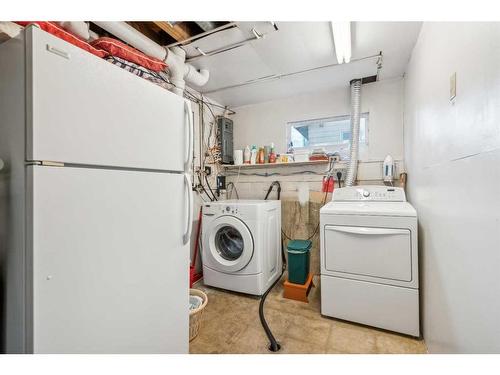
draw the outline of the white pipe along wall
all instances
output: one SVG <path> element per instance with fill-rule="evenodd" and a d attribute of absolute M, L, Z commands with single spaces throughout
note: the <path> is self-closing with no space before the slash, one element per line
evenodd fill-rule
<path fill-rule="evenodd" d="M 405 106 L 404 117 L 405 157 L 408 174 L 408 198 L 418 211 L 420 252 L 422 261 L 421 274 L 423 335 L 430 353 L 500 353 L 500 284 L 499 280 L 500 260 L 500 167 L 500 23 L 429 22 L 424 23 L 409 63 L 405 81 Z M 450 85 L 456 72 L 456 97 L 450 99 Z"/>
<path fill-rule="evenodd" d="M 185 62 L 186 57 L 183 49 L 179 47 L 168 48 L 161 46 L 147 37 L 125 22 L 94 21 L 94 23 L 105 30 L 141 51 L 147 55 L 154 57 L 163 61 L 167 64 L 171 75 L 171 83 L 174 85 L 173 92 L 179 95 L 183 95 L 186 82 L 200 87 L 206 84 L 209 78 L 209 71 L 204 69 L 199 71 L 193 66 Z"/>

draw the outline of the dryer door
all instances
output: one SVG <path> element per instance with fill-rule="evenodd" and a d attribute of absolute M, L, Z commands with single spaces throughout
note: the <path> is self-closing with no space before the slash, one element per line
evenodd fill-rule
<path fill-rule="evenodd" d="M 209 249 L 205 254 L 209 256 L 210 267 L 222 272 L 235 272 L 240 270 L 247 266 L 252 257 L 254 250 L 254 245 L 252 236 L 247 226 L 240 220 L 232 216 L 221 216 L 214 220 L 208 228 L 206 235 Z"/>

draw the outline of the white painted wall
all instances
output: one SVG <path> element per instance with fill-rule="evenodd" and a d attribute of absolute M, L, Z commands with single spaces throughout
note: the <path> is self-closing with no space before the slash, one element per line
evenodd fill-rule
<path fill-rule="evenodd" d="M 239 149 L 244 149 L 246 145 L 266 145 L 274 142 L 278 152 L 286 152 L 286 124 L 289 122 L 350 114 L 350 89 L 347 87 L 335 90 L 294 96 L 288 98 L 235 108 L 236 115 L 232 116 L 234 123 L 234 148 Z M 382 160 L 389 153 L 397 160 L 403 159 L 403 149 L 402 104 L 403 82 L 401 78 L 362 85 L 362 112 L 369 112 L 369 124 L 368 145 L 360 147 L 360 159 L 366 161 Z"/>
<path fill-rule="evenodd" d="M 422 263 L 423 333 L 429 351 L 433 353 L 500 353 L 500 347 L 500 239 L 500 69 L 500 23 L 424 23 L 408 67 L 405 85 L 405 159 L 408 172 L 408 185 L 409 199 L 417 209 L 420 226 L 419 240 Z M 457 97 L 452 103 L 449 99 L 449 77 L 457 72 Z"/>
<path fill-rule="evenodd" d="M 288 122 L 350 114 L 350 87 L 330 91 L 299 95 L 283 99 L 235 108 L 236 114 L 231 117 L 234 121 L 234 144 L 236 149 L 242 149 L 248 145 L 265 145 L 274 142 L 278 153 L 286 150 L 286 128 Z M 389 152 L 396 161 L 397 176 L 403 168 L 403 79 L 393 79 L 362 85 L 362 112 L 369 112 L 368 144 L 360 146 L 360 163 L 358 169 L 358 184 L 380 184 L 382 176 L 382 161 Z M 283 194 L 297 194 L 299 189 L 306 188 L 310 191 L 321 191 L 321 182 L 327 165 L 295 167 L 268 167 L 249 170 L 242 168 L 239 175 L 233 176 L 227 180 L 236 183 L 240 198 L 255 198 L 264 197 L 271 181 L 278 180 L 282 183 Z M 289 174 L 310 169 L 317 174 L 297 175 Z M 256 176 L 252 173 L 281 173 L 268 177 Z"/>

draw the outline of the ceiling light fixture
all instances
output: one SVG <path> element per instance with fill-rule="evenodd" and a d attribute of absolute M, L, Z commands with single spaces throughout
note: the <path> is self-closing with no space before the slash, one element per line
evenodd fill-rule
<path fill-rule="evenodd" d="M 349 63 L 351 59 L 351 29 L 350 22 L 333 22 L 332 20 L 331 24 L 334 41 L 337 60 L 339 64 L 345 63 Z"/>

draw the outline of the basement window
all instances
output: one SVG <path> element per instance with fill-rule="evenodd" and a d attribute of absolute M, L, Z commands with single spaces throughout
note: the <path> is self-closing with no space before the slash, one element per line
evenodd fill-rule
<path fill-rule="evenodd" d="M 337 151 L 342 154 L 349 150 L 351 134 L 350 123 L 350 114 L 343 116 L 337 116 L 319 119 L 290 122 L 287 125 L 287 143 L 288 147 L 292 146 L 294 150 L 311 150 L 319 148 L 323 148 L 328 152 L 333 152 Z M 368 125 L 369 113 L 362 113 L 360 120 L 360 130 L 359 139 L 360 145 L 368 144 Z"/>

